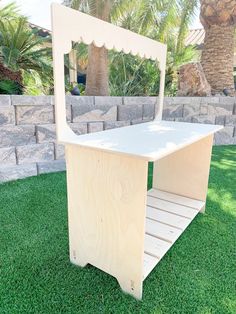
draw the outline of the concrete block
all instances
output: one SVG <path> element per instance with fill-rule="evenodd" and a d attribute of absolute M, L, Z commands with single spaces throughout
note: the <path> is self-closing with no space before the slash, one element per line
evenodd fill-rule
<path fill-rule="evenodd" d="M 118 106 L 118 119 L 119 121 L 130 120 L 135 120 L 142 119 L 143 113 L 143 105 L 141 104 L 136 104 L 138 105 L 131 104 L 133 105 L 126 105 Z M 117 120 L 115 119 L 109 119 L 112 120 Z"/>
<path fill-rule="evenodd" d="M 157 99 L 156 97 L 146 97 L 136 96 L 134 97 L 124 97 L 123 100 L 123 104 L 126 105 L 136 105 L 151 104 L 155 104 Z"/>
<path fill-rule="evenodd" d="M 36 162 L 52 160 L 54 160 L 54 144 L 52 143 L 44 143 L 42 144 L 38 144 L 30 145 L 20 146 L 16 148 L 16 154 L 18 163 L 21 164 Z"/>
<path fill-rule="evenodd" d="M 82 122 L 80 123 L 71 123 L 70 126 L 73 131 L 78 135 L 85 134 L 87 133 L 87 123 Z"/>
<path fill-rule="evenodd" d="M 57 160 L 61 160 L 65 158 L 65 146 L 62 144 L 55 144 L 55 157 Z"/>
<path fill-rule="evenodd" d="M 172 100 L 172 104 L 175 105 L 196 105 L 200 104 L 201 100 L 201 97 L 173 97 Z"/>
<path fill-rule="evenodd" d="M 122 105 L 123 103 L 123 97 L 115 96 L 95 96 L 94 101 L 95 99 L 95 105 L 99 105 L 97 106 L 104 105 L 115 106 Z"/>
<path fill-rule="evenodd" d="M 45 162 L 38 162 L 37 164 L 38 174 L 41 174 L 55 172 L 65 171 L 66 169 L 66 164 L 64 160 L 53 160 L 55 161 Z"/>
<path fill-rule="evenodd" d="M 47 106 L 52 105 L 52 96 L 43 96 L 45 95 L 40 96 L 36 96 L 20 95 L 12 95 L 11 98 L 12 105 L 19 106 L 41 106 Z"/>
<path fill-rule="evenodd" d="M 200 114 L 202 115 L 204 114 L 209 115 L 213 115 L 217 116 L 221 115 L 232 115 L 234 106 L 234 104 L 219 104 L 215 103 L 217 104 L 201 104 Z"/>
<path fill-rule="evenodd" d="M 170 118 L 176 118 L 183 117 L 183 105 L 166 105 L 165 107 L 164 105 L 163 114 L 163 119 Z"/>
<path fill-rule="evenodd" d="M 72 106 L 72 121 L 75 122 L 84 122 L 103 121 L 116 120 L 117 118 L 117 106 L 103 105 L 98 105 L 94 106 L 90 105 L 76 105 Z"/>
<path fill-rule="evenodd" d="M 215 124 L 218 125 L 225 125 L 225 120 L 226 116 L 224 115 L 218 115 L 220 116 L 216 116 L 215 120 Z"/>
<path fill-rule="evenodd" d="M 0 151 L 0 166 L 7 165 L 14 165 L 16 164 L 16 160 L 15 147 L 9 147 L 7 148 L 1 148 Z"/>
<path fill-rule="evenodd" d="M 135 119 L 137 120 L 132 120 L 131 123 L 131 125 L 139 124 L 144 123 L 150 122 L 153 120 L 151 119 Z"/>
<path fill-rule="evenodd" d="M 32 144 L 36 142 L 35 131 L 35 126 L 31 125 L 17 126 L 12 126 L 6 125 L 8 126 L 1 126 L 0 129 L 0 147 L 7 147 L 12 146 L 25 145 Z"/>
<path fill-rule="evenodd" d="M 3 106 L 10 106 L 11 104 L 11 100 L 10 95 L 0 95 L 0 107 Z"/>
<path fill-rule="evenodd" d="M 105 122 L 104 123 L 104 128 L 105 130 L 110 129 L 122 127 L 131 125 L 130 124 L 130 121 L 107 121 Z"/>
<path fill-rule="evenodd" d="M 225 125 L 234 126 L 236 126 L 236 115 L 231 115 L 233 116 L 226 116 L 225 119 Z"/>
<path fill-rule="evenodd" d="M 56 125 L 54 124 L 47 124 L 45 125 L 40 125 L 36 126 L 36 134 L 37 142 L 40 143 L 51 142 L 55 142 L 56 140 Z"/>
<path fill-rule="evenodd" d="M 195 114 L 199 114 L 200 108 L 200 102 L 196 104 L 189 103 L 191 104 L 184 104 L 183 107 L 183 117 L 187 117 L 197 115 Z"/>
<path fill-rule="evenodd" d="M 14 106 L 1 106 L 0 104 L 0 125 L 4 125 L 9 124 L 15 125 L 15 111 Z"/>
<path fill-rule="evenodd" d="M 221 115 L 232 115 L 234 107 L 234 106 L 233 102 L 232 104 L 228 103 L 229 104 L 225 104 L 221 103 L 223 104 L 216 104 L 208 105 L 208 114 Z"/>
<path fill-rule="evenodd" d="M 103 131 L 104 127 L 103 124 L 103 122 L 91 122 L 89 123 L 88 124 L 88 133 L 92 133 L 96 132 Z"/>
<path fill-rule="evenodd" d="M 0 182 L 5 182 L 15 180 L 37 175 L 37 168 L 35 163 L 31 164 L 22 165 L 6 166 L 0 166 Z"/>
<path fill-rule="evenodd" d="M 211 116 L 205 115 L 197 115 L 193 117 L 192 118 L 192 122 L 195 123 L 211 124 L 215 124 L 215 116 L 209 115 Z"/>
<path fill-rule="evenodd" d="M 164 106 L 167 106 L 173 104 L 173 101 L 174 97 L 164 97 L 164 101 L 163 102 Z M 157 97 L 157 98 L 159 102 L 159 97 Z"/>
<path fill-rule="evenodd" d="M 227 104 L 232 105 L 236 103 L 235 101 L 235 97 L 225 96 L 223 96 L 219 98 L 219 103 L 222 104 L 229 105 Z"/>
<path fill-rule="evenodd" d="M 67 122 L 72 122 L 72 106 L 70 105 L 66 105 L 66 118 Z"/>
<path fill-rule="evenodd" d="M 174 121 L 178 118 L 170 117 L 163 117 L 163 120 L 166 121 Z M 179 117 L 178 119 L 180 119 Z"/>
<path fill-rule="evenodd" d="M 217 96 L 209 96 L 211 97 L 207 96 L 209 97 L 201 97 L 201 104 L 215 104 L 219 103 L 219 97 Z"/>
<path fill-rule="evenodd" d="M 228 126 L 214 134 L 214 144 L 217 145 L 225 145 L 234 144 L 234 140 L 233 136 L 234 132 L 234 127 L 232 126 Z"/>
<path fill-rule="evenodd" d="M 18 125 L 29 124 L 49 124 L 54 123 L 54 113 L 53 106 L 45 106 L 41 105 L 27 106 L 21 105 L 23 106 L 16 106 L 16 121 Z"/>
<path fill-rule="evenodd" d="M 190 114 L 190 116 L 175 118 L 174 117 L 174 121 L 179 122 L 184 122 L 191 123 L 192 121 L 192 117 Z M 173 122 L 173 117 L 172 120 Z"/>
<path fill-rule="evenodd" d="M 210 105 L 206 104 L 201 104 L 200 107 L 199 115 L 208 115 L 208 106 Z"/>
<path fill-rule="evenodd" d="M 72 114 L 71 103 L 74 101 L 69 100 L 74 96 L 70 96 L 66 95 L 66 114 L 67 122 L 71 122 L 72 120 Z M 53 106 L 53 110 L 55 106 L 55 97 L 53 96 L 51 96 L 51 101 Z M 76 98 L 78 97 L 76 96 L 75 96 Z"/>
<path fill-rule="evenodd" d="M 93 106 L 94 104 L 94 96 L 78 96 L 66 95 L 66 104 L 72 106 L 81 106 L 79 105 L 88 106 Z"/>
<path fill-rule="evenodd" d="M 155 104 L 153 103 L 149 103 L 151 104 L 144 104 L 143 107 L 143 119 L 150 119 L 150 120 L 154 119 L 155 113 Z"/>

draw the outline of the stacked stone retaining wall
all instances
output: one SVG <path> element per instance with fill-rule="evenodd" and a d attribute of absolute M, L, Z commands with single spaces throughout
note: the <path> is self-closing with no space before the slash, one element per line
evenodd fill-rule
<path fill-rule="evenodd" d="M 64 146 L 56 143 L 56 136 L 54 102 L 54 96 L 10 96 L 0 95 L 0 182 L 3 182 L 40 174 L 65 170 Z M 150 121 L 154 118 L 155 97 L 112 97 L 66 96 L 66 104 L 67 120 L 74 132 L 78 135 L 88 133 Z M 236 144 L 236 99 L 232 97 L 166 97 L 164 101 L 163 119 L 168 120 L 199 123 L 221 124 L 226 127 L 215 135 L 214 145 Z"/>

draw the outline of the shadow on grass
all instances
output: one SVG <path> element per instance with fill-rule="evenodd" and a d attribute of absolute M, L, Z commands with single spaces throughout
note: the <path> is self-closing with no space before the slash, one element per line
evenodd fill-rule
<path fill-rule="evenodd" d="M 236 197 L 235 193 L 236 177 L 235 169 L 236 155 L 236 147 L 214 147 L 207 203 L 206 214 L 198 216 L 191 225 L 145 281 L 143 299 L 140 303 L 131 297 L 122 293 L 116 279 L 91 266 L 87 266 L 83 269 L 70 264 L 68 256 L 67 210 L 66 199 L 65 173 L 52 174 L 5 184 L 0 186 L 0 212 L 1 222 L 0 235 L 1 239 L 0 244 L 1 253 L 0 262 L 0 313 L 151 313 L 236 313 Z"/>

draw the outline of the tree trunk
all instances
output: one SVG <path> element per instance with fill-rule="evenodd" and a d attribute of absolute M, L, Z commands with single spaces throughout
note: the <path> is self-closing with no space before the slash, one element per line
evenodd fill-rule
<path fill-rule="evenodd" d="M 10 80 L 16 82 L 21 86 L 23 86 L 23 79 L 21 71 L 19 71 L 15 72 L 10 69 L 6 68 L 0 61 L 0 80 Z"/>
<path fill-rule="evenodd" d="M 93 96 L 105 96 L 109 95 L 109 80 L 108 57 L 108 52 L 105 47 L 97 48 L 92 43 L 89 47 L 88 58 L 88 63 L 86 81 L 86 85 L 85 94 Z M 100 0 L 96 0 L 91 12 L 92 15 L 102 20 L 109 22 L 110 20 L 111 5 L 111 1 L 107 0 L 102 2 L 102 4 Z"/>
<path fill-rule="evenodd" d="M 86 79 L 86 87 L 85 94 L 91 96 L 105 96 L 109 95 L 109 86 L 108 82 L 109 78 L 108 71 L 108 53 L 107 49 L 103 47 L 101 48 L 95 47 L 92 43 L 89 47 L 88 60 L 87 74 Z"/>
<path fill-rule="evenodd" d="M 202 66 L 207 80 L 211 86 L 212 90 L 212 94 L 221 93 L 225 89 L 229 90 L 230 94 L 234 94 L 235 91 L 234 86 L 233 74 L 234 42 L 234 26 L 226 26 L 224 27 L 216 25 L 212 25 L 205 28 L 205 34 L 204 47 L 202 52 L 201 61 Z"/>

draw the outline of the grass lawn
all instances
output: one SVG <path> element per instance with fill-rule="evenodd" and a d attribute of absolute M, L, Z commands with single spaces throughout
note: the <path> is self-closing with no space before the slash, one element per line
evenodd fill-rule
<path fill-rule="evenodd" d="M 150 275 L 144 283 L 143 298 L 141 302 L 121 292 L 117 280 L 105 273 L 91 266 L 82 269 L 69 263 L 68 244 L 66 190 L 65 173 L 49 174 L 8 183 L 0 186 L 0 313 L 38 313 L 119 313 L 164 313 L 181 313 L 195 314 L 220 313 L 236 313 L 236 146 L 214 147 L 211 168 L 206 214 L 197 217 Z"/>

